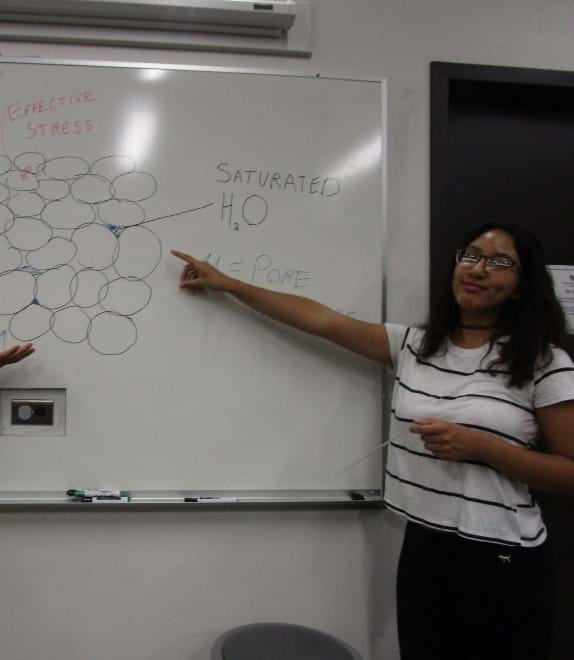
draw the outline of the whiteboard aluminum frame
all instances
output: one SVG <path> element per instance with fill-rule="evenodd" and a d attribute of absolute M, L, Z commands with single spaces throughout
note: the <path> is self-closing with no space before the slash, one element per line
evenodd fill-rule
<path fill-rule="evenodd" d="M 368 78 L 336 75 L 330 73 L 295 71 L 284 71 L 280 69 L 266 69 L 246 67 L 235 67 L 148 62 L 131 62 L 111 60 L 86 60 L 69 58 L 45 58 L 33 55 L 22 57 L 0 56 L 0 63 L 12 63 L 50 65 L 102 67 L 148 69 L 164 69 L 178 71 L 190 71 L 255 75 L 267 75 L 281 77 L 310 78 L 319 78 L 331 80 L 380 84 L 383 92 L 384 108 L 386 111 L 386 91 L 387 83 L 386 79 Z M 382 117 L 382 127 L 386 132 L 386 120 Z M 387 136 L 383 132 L 383 137 Z"/>
<path fill-rule="evenodd" d="M 381 489 L 329 490 L 248 491 L 144 491 L 132 491 L 130 502 L 115 502 L 110 504 L 75 502 L 62 493 L 53 491 L 36 491 L 30 492 L 0 491 L 0 510 L 56 511 L 61 510 L 93 511 L 180 510 L 190 511 L 223 510 L 313 509 L 384 508 L 383 497 L 385 452 L 381 450 L 382 480 Z M 144 62 L 122 62 L 110 60 L 89 60 L 58 58 L 39 58 L 33 57 L 0 57 L 0 63 L 103 67 L 206 72 L 297 78 L 322 79 L 380 84 L 381 88 L 381 138 L 382 142 L 381 161 L 381 226 L 382 288 L 381 323 L 386 321 L 387 303 L 387 263 L 385 257 L 385 247 L 387 236 L 388 193 L 386 164 L 388 155 L 388 88 L 386 79 L 361 78 L 328 74 L 234 67 L 203 66 Z M 383 373 L 382 382 L 382 435 L 388 438 L 387 411 L 390 405 L 388 381 Z M 231 497 L 237 498 L 237 502 L 190 503 L 182 501 L 186 497 L 196 496 Z"/>
<path fill-rule="evenodd" d="M 352 491 L 317 490 L 299 491 L 131 491 L 131 501 L 89 502 L 76 501 L 62 493 L 51 491 L 38 491 L 34 493 L 24 493 L 17 491 L 0 491 L 0 510 L 23 509 L 33 511 L 41 510 L 54 511 L 116 511 L 173 510 L 190 512 L 199 511 L 314 509 L 382 508 L 381 491 L 374 489 Z M 209 502 L 186 502 L 184 498 L 214 498 Z"/>

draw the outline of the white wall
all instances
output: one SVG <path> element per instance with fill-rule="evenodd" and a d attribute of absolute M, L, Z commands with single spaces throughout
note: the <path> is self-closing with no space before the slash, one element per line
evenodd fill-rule
<path fill-rule="evenodd" d="M 85 513 L 3 513 L 0 517 L 0 658 L 10 660 L 207 660 L 212 640 L 229 627 L 259 620 L 297 621 L 339 634 L 369 656 L 370 638 L 392 630 L 392 598 L 384 602 L 382 584 L 391 589 L 394 558 L 378 531 L 385 516 L 352 512 L 261 512 L 245 513 Z M 385 536 L 396 537 L 396 523 L 387 527 Z"/>
<path fill-rule="evenodd" d="M 388 512 L 371 512 L 119 513 L 105 512 L 85 513 L 0 513 L 0 657 L 5 660 L 207 660 L 212 639 L 230 626 L 259 619 L 297 621 L 329 630 L 355 645 L 370 660 L 398 660 L 394 617 L 394 577 L 402 525 Z M 389 79 L 389 142 L 387 263 L 388 319 L 409 323 L 424 318 L 428 293 L 429 147 L 429 62 L 433 60 L 574 70 L 574 6 L 570 0 L 327 0 L 314 0 L 313 57 L 309 60 L 215 54 L 112 49 L 106 52 L 91 48 L 0 43 L 2 55 L 40 54 L 47 57 L 181 63 L 313 72 Z"/>

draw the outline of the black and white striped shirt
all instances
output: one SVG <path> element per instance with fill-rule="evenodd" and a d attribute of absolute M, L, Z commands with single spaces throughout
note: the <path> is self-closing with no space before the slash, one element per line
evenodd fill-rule
<path fill-rule="evenodd" d="M 546 530 L 538 507 L 524 483 L 507 477 L 489 466 L 474 461 L 452 461 L 438 458 L 426 450 L 419 436 L 407 430 L 414 419 L 436 418 L 495 434 L 514 445 L 532 449 L 539 431 L 534 409 L 574 398 L 574 364 L 564 351 L 554 348 L 552 364 L 536 372 L 532 381 L 520 388 L 507 386 L 507 373 L 499 364 L 493 374 L 487 370 L 497 346 L 487 357 L 488 345 L 474 349 L 463 349 L 448 341 L 446 353 L 423 361 L 416 360 L 416 351 L 423 333 L 421 329 L 391 324 L 387 326 L 395 375 L 390 432 L 390 444 L 385 477 L 385 502 L 389 508 L 414 521 L 438 530 L 454 532 L 468 539 L 522 546 L 537 546 L 546 539 Z"/>

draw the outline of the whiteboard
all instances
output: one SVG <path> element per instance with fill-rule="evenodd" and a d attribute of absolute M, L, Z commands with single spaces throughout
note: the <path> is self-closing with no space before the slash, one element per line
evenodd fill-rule
<path fill-rule="evenodd" d="M 307 296 L 361 319 L 381 321 L 383 297 L 383 90 L 381 82 L 206 69 L 156 67 L 108 63 L 4 61 L 0 62 L 2 101 L 0 147 L 0 340 L 3 346 L 34 340 L 36 355 L 0 372 L 0 390 L 59 390 L 65 393 L 65 429 L 62 434 L 12 433 L 7 419 L 0 419 L 0 491 L 64 491 L 68 488 L 118 488 L 139 491 L 276 491 L 380 489 L 382 478 L 379 451 L 342 474 L 341 470 L 382 442 L 381 368 L 336 347 L 275 323 L 220 294 L 192 295 L 177 289 L 181 263 L 169 254 L 171 247 L 190 252 L 238 278 L 277 290 Z"/>

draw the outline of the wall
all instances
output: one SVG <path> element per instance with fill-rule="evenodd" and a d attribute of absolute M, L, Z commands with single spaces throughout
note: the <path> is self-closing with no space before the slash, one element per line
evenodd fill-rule
<path fill-rule="evenodd" d="M 183 514 L 165 513 L 116 514 L 104 511 L 85 515 L 70 513 L 0 513 L 0 655 L 8 660 L 101 660 L 202 660 L 208 658 L 211 640 L 227 627 L 257 619 L 299 621 L 330 630 L 356 646 L 368 660 L 398 660 L 394 618 L 394 576 L 402 526 L 389 512 L 267 512 Z M 116 60 L 137 60 L 310 72 L 389 79 L 389 145 L 387 259 L 387 318 L 399 322 L 413 322 L 424 318 L 428 293 L 429 143 L 429 62 L 433 60 L 560 69 L 574 69 L 574 5 L 568 0 L 375 0 L 314 0 L 313 57 L 308 60 L 233 55 L 111 49 L 105 53 L 92 48 L 1 44 L 1 54 Z"/>

